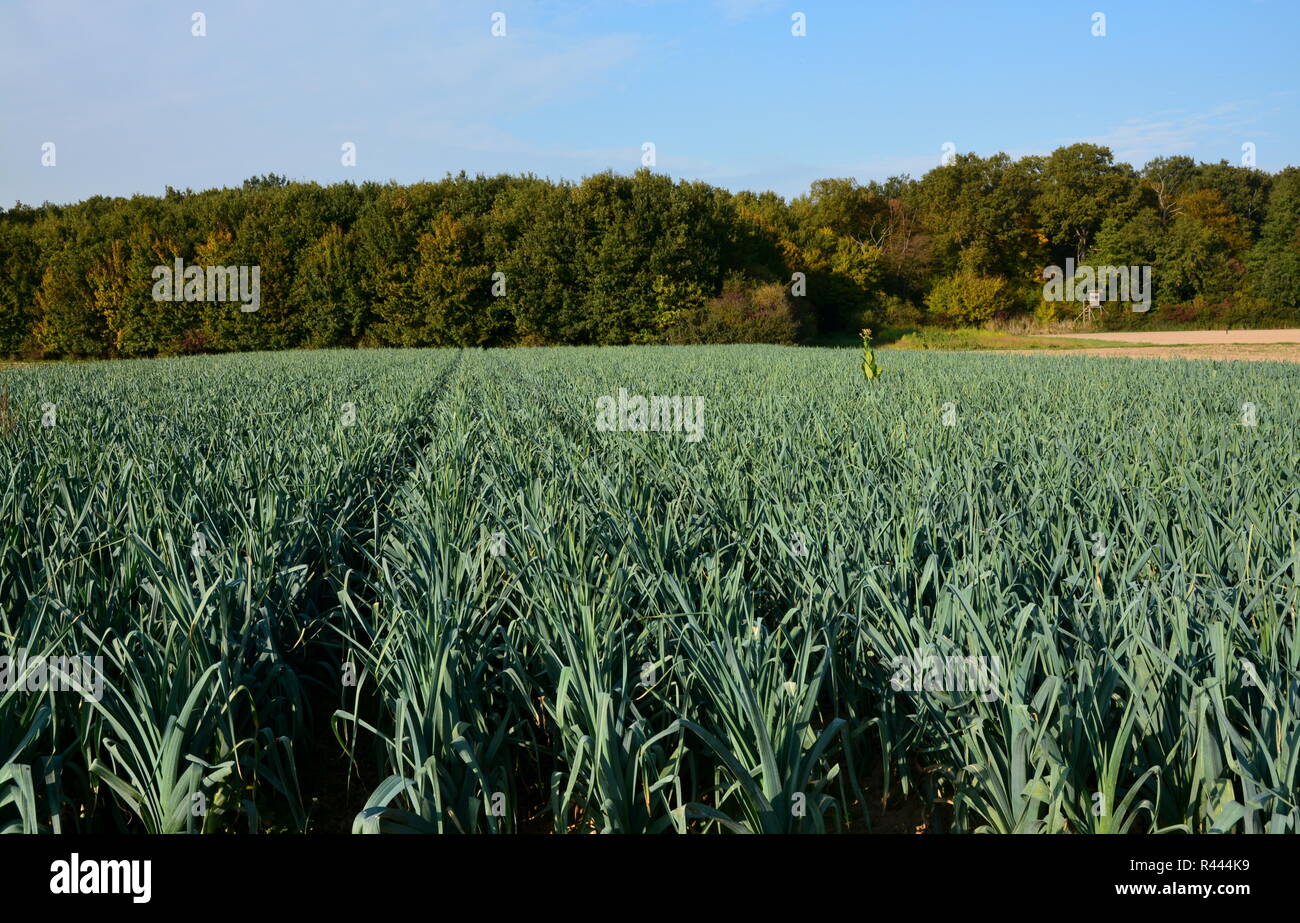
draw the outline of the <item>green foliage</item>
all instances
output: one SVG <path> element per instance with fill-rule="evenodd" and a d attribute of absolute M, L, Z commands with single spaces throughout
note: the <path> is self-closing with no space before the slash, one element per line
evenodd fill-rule
<path fill-rule="evenodd" d="M 1010 278 L 1023 278 L 1050 261 L 1033 217 L 1041 167 L 1033 157 L 1015 163 L 1003 153 L 987 158 L 960 154 L 949 164 L 931 170 L 909 193 L 933 242 L 935 273 L 942 279 L 962 267 L 977 275 L 1000 275 Z"/>
<path fill-rule="evenodd" d="M 35 299 L 35 294 L 41 283 L 41 254 L 29 222 L 30 212 L 22 209 L 5 213 L 0 211 L 0 357 L 25 355 L 35 351 L 36 345 L 33 341 L 33 329 L 37 321 Z"/>
<path fill-rule="evenodd" d="M 338 224 L 328 226 L 315 242 L 306 249 L 296 277 L 293 301 L 303 313 L 307 339 L 304 345 L 314 349 L 356 344 L 365 327 L 366 315 L 355 269 L 356 243 Z"/>
<path fill-rule="evenodd" d="M 1292 371 L 1274 363 L 1172 364 L 1071 357 L 889 352 L 890 385 L 863 402 L 858 350 L 710 347 L 286 353 L 97 364 L 42 364 L 4 370 L 14 426 L 0 426 L 0 451 L 12 467 L 1 493 L 0 597 L 7 651 L 104 657 L 103 696 L 0 690 L 0 830 L 82 833 L 343 830 L 362 832 L 811 832 L 871 829 L 884 796 L 907 797 L 931 829 L 1001 832 L 1296 832 L 1300 763 L 1297 515 L 1293 472 L 1300 434 Z M 597 431 L 592 406 L 623 384 L 645 394 L 700 394 L 706 434 Z M 997 658 L 986 683 L 898 681 L 901 661 Z M 1243 425 L 1241 395 L 1256 405 L 1255 425 Z M 57 424 L 41 426 L 42 404 L 58 406 Z"/>
<path fill-rule="evenodd" d="M 905 176 L 863 184 L 847 177 L 820 180 L 790 202 L 772 193 L 736 193 L 641 170 L 630 176 L 602 173 L 572 184 L 522 176 L 449 176 L 438 182 L 319 186 L 272 175 L 250 179 L 238 188 L 123 198 L 94 197 L 76 205 L 0 210 L 0 356 L 125 357 L 192 352 L 387 345 L 623 344 L 677 342 L 731 275 L 796 290 L 799 340 L 921 320 L 914 305 L 939 304 L 950 323 L 971 323 L 993 316 L 1070 313 L 1035 296 L 1043 268 L 1071 258 L 1094 265 L 1151 265 L 1156 307 L 1199 303 L 1206 323 L 1232 316 L 1234 304 L 1259 302 L 1248 314 L 1300 321 L 1300 211 L 1295 168 L 1276 174 L 1182 157 L 1157 158 L 1137 172 L 1099 145 L 1077 144 L 1040 157 L 960 154 L 916 180 Z M 179 258 L 187 265 L 260 266 L 261 308 L 255 314 L 230 303 L 154 302 L 152 269 Z M 787 339 L 788 330 L 772 331 L 767 306 L 751 319 L 763 329 L 741 330 L 745 321 L 725 317 L 695 339 L 753 342 Z M 1113 310 L 1100 319 L 1106 325 L 1149 323 L 1160 314 L 1121 318 Z"/>
<path fill-rule="evenodd" d="M 24 829 L 76 832 L 303 829 L 307 823 L 296 767 L 309 722 L 305 690 L 337 674 L 333 582 L 357 553 L 369 519 L 366 502 L 408 459 L 408 425 L 421 415 L 424 390 L 452 362 L 447 354 L 290 353 L 267 360 L 219 357 L 161 360 L 133 365 L 46 365 L 5 371 L 4 390 L 16 425 L 0 427 L 0 453 L 11 462 L 11 490 L 0 498 L 16 524 L 0 536 L 0 607 L 5 627 L 4 654 L 103 657 L 101 696 L 55 689 L 36 696 L 7 684 L 0 696 L 0 829 L 6 824 L 5 780 L 34 780 L 35 806 L 18 810 Z M 360 422 L 350 429 L 340 423 L 344 402 L 358 406 Z M 48 427 L 41 422 L 47 404 L 56 409 Z"/>
<path fill-rule="evenodd" d="M 1151 345 L 1144 343 L 1134 343 L 1097 339 L 1071 339 L 1038 335 L 1019 335 L 982 328 L 924 326 L 902 330 L 885 330 L 881 339 L 882 348 L 910 350 L 1012 350 L 1021 351 L 1099 349 Z"/>
<path fill-rule="evenodd" d="M 720 294 L 706 300 L 697 309 L 666 316 L 667 340 L 675 344 L 710 343 L 758 343 L 793 344 L 802 339 L 806 320 L 796 299 L 780 282 L 760 283 L 733 274 L 726 281 Z"/>
<path fill-rule="evenodd" d="M 84 270 L 91 260 L 69 243 L 57 251 L 46 264 L 40 288 L 34 297 L 39 318 L 34 333 L 42 348 L 55 354 L 77 358 L 103 355 L 107 345 L 108 333 L 104 315 L 96 308 L 95 296 Z"/>
<path fill-rule="evenodd" d="M 862 371 L 865 379 L 869 381 L 878 379 L 881 375 L 882 371 L 877 364 L 875 356 L 870 344 L 871 338 L 871 329 L 863 329 L 860 333 L 862 341 L 862 350 L 863 354 Z"/>
<path fill-rule="evenodd" d="M 1084 143 L 1058 149 L 1043 160 L 1039 190 L 1034 209 L 1039 226 L 1054 243 L 1057 254 L 1072 255 L 1080 264 L 1084 261 L 1092 239 L 1105 218 L 1116 218 L 1134 212 L 1138 203 L 1139 182 L 1131 166 L 1114 163 L 1111 151 L 1106 147 Z"/>
<path fill-rule="evenodd" d="M 929 307 L 937 314 L 958 323 L 971 324 L 980 323 L 991 319 L 1000 311 L 1006 311 L 1009 290 L 1006 280 L 1000 277 L 980 275 L 964 268 L 935 285 L 927 300 Z"/>
<path fill-rule="evenodd" d="M 1249 260 L 1258 294 L 1275 304 L 1293 308 L 1300 307 L 1300 168 L 1289 167 L 1276 177 L 1259 240 Z"/>
<path fill-rule="evenodd" d="M 1184 214 L 1174 220 L 1158 246 L 1157 258 L 1152 275 L 1160 279 L 1159 298 L 1163 303 L 1187 300 L 1197 295 L 1213 298 L 1223 297 L 1239 289 L 1239 274 L 1228 243 L 1221 234 L 1194 217 Z"/>

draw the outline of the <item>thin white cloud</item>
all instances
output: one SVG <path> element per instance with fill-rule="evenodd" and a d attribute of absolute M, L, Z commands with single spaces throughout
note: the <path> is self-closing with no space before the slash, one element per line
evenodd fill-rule
<path fill-rule="evenodd" d="M 1236 158 L 1244 141 L 1257 142 L 1268 134 L 1260 128 L 1272 107 L 1260 100 L 1242 100 L 1219 105 L 1201 112 L 1191 112 L 1176 110 L 1158 111 L 1145 118 L 1131 118 L 1100 133 L 1061 141 L 1066 144 L 1084 141 L 1110 147 L 1117 160 L 1139 166 L 1154 157 L 1182 154 L 1196 156 L 1202 159 Z"/>

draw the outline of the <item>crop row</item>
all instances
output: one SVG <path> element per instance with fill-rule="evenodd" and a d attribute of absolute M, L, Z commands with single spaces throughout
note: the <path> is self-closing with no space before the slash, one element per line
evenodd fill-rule
<path fill-rule="evenodd" d="M 22 369 L 5 373 L 15 420 L 0 430 L 6 461 L 0 499 L 0 653 L 102 655 L 103 697 L 0 689 L 0 825 L 26 830 L 693 831 L 874 830 L 892 807 L 937 831 L 1295 831 L 1300 779 L 1300 643 L 1297 638 L 1300 423 L 1293 371 L 1274 364 L 1161 364 L 1075 358 L 893 354 L 886 378 L 864 383 L 852 351 L 746 347 L 285 353 Z M 702 434 L 598 427 L 597 407 L 621 393 L 700 400 Z"/>

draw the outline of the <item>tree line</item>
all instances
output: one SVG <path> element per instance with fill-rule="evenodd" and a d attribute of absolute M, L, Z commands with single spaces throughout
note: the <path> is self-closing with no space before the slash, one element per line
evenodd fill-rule
<path fill-rule="evenodd" d="M 971 324 L 1027 318 L 1049 321 L 1073 316 L 1079 305 L 1043 300 L 1044 268 L 1054 265 L 1152 266 L 1153 310 L 1140 314 L 1113 306 L 1097 319 L 1102 326 L 1293 324 L 1300 314 L 1300 168 L 1275 173 L 1178 156 L 1156 158 L 1140 169 L 1116 161 L 1107 147 L 1077 143 L 1044 156 L 958 155 L 918 179 L 902 176 L 878 183 L 826 178 L 793 200 L 683 181 L 642 170 L 629 176 L 601 172 L 577 183 L 526 176 L 450 176 L 438 182 L 317 185 L 270 175 L 246 180 L 242 187 L 111 198 L 0 210 L 0 355 L 11 357 L 129 357 L 218 351 L 359 346 L 465 346 L 728 342 L 808 342 L 835 332 L 926 323 Z M 194 266 L 260 266 L 260 304 L 254 313 L 227 302 L 155 301 L 155 269 L 179 260 Z"/>

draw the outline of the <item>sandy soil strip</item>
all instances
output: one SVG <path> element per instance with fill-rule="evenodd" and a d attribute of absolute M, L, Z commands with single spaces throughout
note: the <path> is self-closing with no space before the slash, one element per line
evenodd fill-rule
<path fill-rule="evenodd" d="M 1269 361 L 1300 363 L 1300 343 L 1280 343 L 1276 344 L 1235 344 L 1188 346 L 1118 347 L 1094 349 L 1060 350 L 1000 350 L 995 352 L 1013 352 L 1023 355 L 1039 355 L 1066 356 L 1083 355 L 1114 358 L 1147 359 L 1190 359 L 1213 360 Z"/>
<path fill-rule="evenodd" d="M 1204 330 L 1149 332 L 1107 332 L 1051 335 L 1060 339 L 1088 339 L 1121 342 L 1149 343 L 1159 345 L 1225 345 L 1248 344 L 1300 344 L 1300 329 L 1248 330 Z"/>

